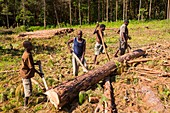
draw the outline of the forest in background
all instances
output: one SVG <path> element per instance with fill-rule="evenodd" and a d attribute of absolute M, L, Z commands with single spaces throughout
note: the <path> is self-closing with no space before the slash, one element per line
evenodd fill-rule
<path fill-rule="evenodd" d="M 102 21 L 111 22 L 119 20 L 129 19 L 132 20 L 136 20 L 165 19 L 169 19 L 170 17 L 170 0 L 0 0 L 0 26 L 6 27 L 7 28 L 20 26 L 24 25 L 25 26 L 42 26 L 46 27 L 48 25 L 58 26 L 77 25 L 88 24 L 93 23 L 97 21 L 101 22 Z"/>

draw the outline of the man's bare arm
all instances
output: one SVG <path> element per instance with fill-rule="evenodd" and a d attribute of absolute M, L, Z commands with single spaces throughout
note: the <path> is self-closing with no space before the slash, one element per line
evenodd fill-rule
<path fill-rule="evenodd" d="M 72 50 L 70 46 L 70 42 L 71 44 L 74 40 L 74 38 L 70 39 L 67 43 L 67 46 L 70 51 L 71 53 L 72 51 Z"/>

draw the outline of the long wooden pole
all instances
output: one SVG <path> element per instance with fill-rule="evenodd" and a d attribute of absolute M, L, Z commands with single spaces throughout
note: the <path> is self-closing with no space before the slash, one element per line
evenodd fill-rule
<path fill-rule="evenodd" d="M 44 76 L 42 76 L 42 80 L 44 84 L 46 90 L 48 90 L 48 87 L 46 82 Z M 40 72 L 43 73 L 41 63 L 41 61 L 39 65 L 38 64 Z"/>
<path fill-rule="evenodd" d="M 103 38 L 100 28 L 99 30 L 99 34 L 102 40 L 102 44 L 105 51 L 106 56 L 107 54 L 108 61 L 110 61 L 110 57 L 109 56 L 104 42 L 104 38 Z"/>
<path fill-rule="evenodd" d="M 84 66 L 80 60 L 74 52 L 72 52 L 72 53 L 74 57 L 79 63 L 85 71 L 85 72 L 89 72 L 88 71 L 85 66 Z"/>

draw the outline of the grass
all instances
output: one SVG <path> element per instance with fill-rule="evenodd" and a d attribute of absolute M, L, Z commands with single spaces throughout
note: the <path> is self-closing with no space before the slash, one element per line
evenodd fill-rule
<path fill-rule="evenodd" d="M 33 56 L 34 60 L 41 60 L 42 62 L 43 69 L 47 83 L 49 87 L 53 87 L 57 85 L 66 80 L 69 80 L 75 78 L 72 74 L 71 54 L 68 51 L 66 43 L 70 38 L 75 36 L 75 30 L 74 34 L 69 34 L 66 36 L 60 37 L 62 36 L 56 36 L 50 39 L 30 39 L 36 49 L 33 52 Z M 0 89 L 0 93 L 7 92 L 7 97 L 11 104 L 5 105 L 7 101 L 3 101 L 3 104 L 0 104 L 0 109 L 7 112 L 14 108 L 18 107 L 23 105 L 23 99 L 20 99 L 20 101 L 17 105 L 16 98 L 13 93 L 13 89 L 14 90 L 22 83 L 18 73 L 16 72 L 5 73 L 1 73 L 2 71 L 19 70 L 21 65 L 21 57 L 24 50 L 22 46 L 22 42 L 26 39 L 18 39 L 14 38 L 10 35 L 0 35 Z M 138 48 L 154 43 L 160 43 L 165 44 L 163 43 L 170 40 L 170 21 L 164 20 L 158 21 L 160 20 L 147 21 L 141 22 L 130 20 L 129 26 L 129 34 L 133 37 L 129 42 L 132 48 Z M 92 62 L 94 54 L 95 35 L 91 35 L 96 25 L 96 23 L 88 25 L 77 26 L 70 26 L 76 30 L 83 29 L 83 35 L 87 42 L 86 53 L 86 59 L 88 63 Z M 111 58 L 118 47 L 118 41 L 119 35 L 113 30 L 105 30 L 106 35 L 105 40 L 108 46 L 108 51 Z M 106 25 L 106 28 L 114 28 L 118 29 L 121 25 L 122 21 L 116 22 L 100 22 Z M 39 97 L 35 94 L 39 92 L 37 86 L 33 85 L 34 89 L 34 94 L 30 100 L 34 102 Z M 125 83 L 136 85 L 138 84 L 139 80 L 136 78 L 131 79 L 130 83 L 127 76 Z M 107 57 L 103 54 L 98 57 L 98 60 L 101 60 L 100 65 L 101 65 L 107 62 Z M 44 109 L 43 105 L 39 104 L 35 106 L 36 107 L 31 106 L 35 112 Z M 88 91 L 93 95 L 101 95 L 101 88 L 99 85 L 95 90 L 100 94 L 96 94 L 93 90 Z M 164 89 L 162 94 L 163 99 L 167 99 L 169 94 L 169 90 Z M 32 26 L 27 29 L 33 31 L 42 29 L 44 28 L 40 26 L 34 27 L 36 26 Z M 26 30 L 23 26 L 21 28 L 17 28 L 16 33 L 22 32 Z M 157 65 L 157 62 L 150 61 L 147 65 L 152 66 Z M 35 79 L 42 83 L 42 81 L 38 75 L 35 75 Z M 117 76 L 115 81 L 118 82 L 124 78 Z M 89 64 L 90 69 L 93 69 L 99 67 Z M 49 27 L 46 29 L 51 29 L 56 28 L 55 26 Z M 11 50 L 10 45 L 11 43 L 14 49 L 15 50 Z M 117 63 L 118 68 L 120 64 Z M 1 99 L 3 95 L 1 95 L 0 97 Z M 10 88 L 11 90 L 6 91 Z M 102 99 L 105 100 L 104 96 Z M 39 68 L 36 66 L 37 70 Z M 23 97 L 23 95 L 20 96 Z M 81 72 L 81 67 L 80 70 Z"/>

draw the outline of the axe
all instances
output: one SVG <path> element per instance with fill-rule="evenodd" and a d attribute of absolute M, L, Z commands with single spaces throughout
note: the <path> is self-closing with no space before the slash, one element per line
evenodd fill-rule
<path fill-rule="evenodd" d="M 44 77 L 44 74 L 42 77 L 42 80 L 44 84 L 46 90 L 48 90 L 48 87 Z M 41 60 L 39 64 L 38 63 L 39 69 L 39 70 L 42 74 L 43 73 L 41 64 Z"/>
<path fill-rule="evenodd" d="M 85 72 L 89 72 L 88 71 L 85 66 L 84 66 L 80 60 L 74 52 L 72 52 L 72 53 L 74 57 L 80 64 L 85 71 Z"/>

